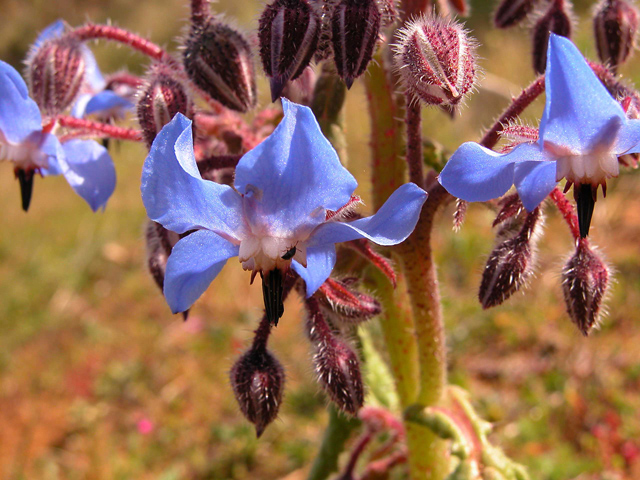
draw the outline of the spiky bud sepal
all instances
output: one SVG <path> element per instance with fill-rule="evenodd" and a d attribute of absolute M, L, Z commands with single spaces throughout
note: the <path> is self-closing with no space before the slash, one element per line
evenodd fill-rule
<path fill-rule="evenodd" d="M 476 43 L 461 25 L 448 19 L 426 14 L 410 22 L 398 32 L 399 41 L 394 47 L 394 61 L 401 78 L 402 84 L 407 92 L 427 104 L 450 108 L 459 104 L 464 97 L 471 93 L 476 80 Z"/>
<path fill-rule="evenodd" d="M 260 55 L 265 73 L 270 79 L 271 92 L 273 101 L 280 97 L 285 86 L 289 81 L 298 78 L 309 64 L 316 50 L 320 33 L 321 19 L 306 0 L 278 0 L 267 6 L 260 17 L 258 34 L 260 46 Z"/>
<path fill-rule="evenodd" d="M 628 59 L 634 48 L 638 29 L 639 14 L 634 5 L 624 0 L 602 0 L 594 9 L 594 33 L 598 54 L 601 61 L 610 66 L 615 73 L 618 67 Z"/>
<path fill-rule="evenodd" d="M 607 264 L 589 245 L 587 239 L 583 238 L 578 241 L 575 252 L 571 257 L 562 270 L 562 287 L 568 314 L 573 322 L 586 337 L 593 327 L 598 324 L 603 300 L 609 284 L 611 273 Z"/>
<path fill-rule="evenodd" d="M 345 279 L 341 281 L 330 278 L 318 289 L 320 293 L 319 298 L 321 304 L 327 311 L 331 312 L 331 318 L 345 324 L 358 324 L 364 322 L 381 313 L 382 309 L 381 304 L 372 296 L 358 291 L 351 288 L 358 279 L 352 278 Z"/>

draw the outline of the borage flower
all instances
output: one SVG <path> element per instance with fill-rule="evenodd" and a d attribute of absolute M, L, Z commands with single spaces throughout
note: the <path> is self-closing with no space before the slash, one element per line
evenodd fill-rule
<path fill-rule="evenodd" d="M 290 267 L 306 282 L 306 295 L 311 296 L 330 275 L 336 260 L 335 243 L 366 238 L 380 245 L 393 245 L 404 241 L 415 227 L 426 193 L 414 184 L 405 184 L 397 190 L 374 216 L 345 223 L 338 221 L 339 215 L 331 215 L 350 202 L 357 183 L 353 176 L 342 166 L 334 149 L 322 134 L 311 110 L 283 99 L 284 118 L 271 135 L 243 157 L 237 165 L 234 188 L 201 179 L 194 156 L 191 121 L 179 114 L 158 133 L 143 167 L 141 191 L 148 216 L 169 230 L 179 233 L 193 232 L 183 238 L 174 246 L 166 266 L 164 294 L 174 314 L 187 310 L 206 289 L 230 257 L 238 256 L 244 269 L 262 276 L 266 311 L 270 321 L 276 323 L 282 313 L 281 294 L 283 276 Z"/>
<path fill-rule="evenodd" d="M 57 175 L 62 174 L 77 194 L 83 198 L 94 211 L 104 206 L 115 188 L 115 169 L 107 150 L 92 140 L 72 140 L 61 144 L 57 137 L 49 132 L 54 123 L 49 124 L 43 129 L 41 113 L 34 100 L 29 97 L 26 84 L 17 71 L 9 65 L 0 60 L 0 160 L 9 160 L 15 164 L 15 173 L 20 182 L 22 199 L 22 207 L 26 212 L 30 203 L 34 173 L 45 175 Z"/>
<path fill-rule="evenodd" d="M 539 129 L 539 140 L 534 143 L 523 143 L 506 154 L 499 154 L 471 141 L 461 145 L 448 162 L 440 175 L 440 182 L 452 195 L 468 201 L 485 201 L 504 195 L 514 183 L 525 208 L 531 212 L 545 199 L 559 181 L 566 178 L 568 188 L 574 184 L 574 195 L 577 202 L 581 237 L 587 237 L 598 186 L 602 185 L 604 194 L 607 179 L 618 176 L 619 168 L 618 157 L 624 154 L 640 152 L 640 120 L 628 120 L 622 108 L 611 96 L 570 40 L 551 34 L 549 41 L 546 75 L 546 103 Z"/>

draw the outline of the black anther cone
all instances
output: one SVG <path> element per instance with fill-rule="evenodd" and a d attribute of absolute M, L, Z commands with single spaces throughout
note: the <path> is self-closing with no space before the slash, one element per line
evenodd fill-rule
<path fill-rule="evenodd" d="M 32 196 L 34 175 L 34 171 L 26 171 L 23 169 L 16 169 L 16 176 L 19 181 L 21 193 L 22 209 L 26 212 L 29 208 Z"/>
<path fill-rule="evenodd" d="M 574 185 L 574 194 L 577 204 L 578 220 L 581 239 L 587 237 L 589 233 L 590 225 L 594 209 L 596 192 L 595 192 L 590 184 Z"/>
<path fill-rule="evenodd" d="M 277 326 L 279 320 L 283 314 L 284 310 L 283 299 L 283 274 L 278 268 L 264 273 L 261 272 L 264 302 L 265 306 L 265 312 L 270 324 Z"/>

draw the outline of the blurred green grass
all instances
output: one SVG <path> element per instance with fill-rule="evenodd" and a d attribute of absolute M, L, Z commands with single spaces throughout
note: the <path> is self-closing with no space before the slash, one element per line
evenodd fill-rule
<path fill-rule="evenodd" d="M 302 478 L 314 455 L 326 418 L 325 401 L 314 381 L 298 299 L 288 300 L 285 315 L 273 336 L 272 348 L 287 369 L 287 390 L 280 416 L 259 441 L 238 411 L 226 377 L 234 359 L 247 346 L 261 311 L 259 288 L 248 286 L 248 275 L 231 262 L 194 309 L 187 324 L 171 314 L 146 270 L 143 240 L 144 210 L 139 197 L 140 170 L 145 153 L 141 146 L 124 144 L 112 148 L 118 175 L 118 187 L 105 212 L 94 215 L 61 178 L 37 179 L 30 213 L 20 211 L 18 186 L 9 163 L 0 163 L 0 202 L 3 227 L 0 245 L 0 477 L 11 479 L 245 479 Z M 637 347 L 640 278 L 638 174 L 633 172 L 610 184 L 608 199 L 597 203 L 592 238 L 617 271 L 603 328 L 585 340 L 565 315 L 558 273 L 572 245 L 564 225 L 551 208 L 540 247 L 537 273 L 528 290 L 497 309 L 482 311 L 475 297 L 483 262 L 492 246 L 491 213 L 482 206 L 472 205 L 464 228 L 456 235 L 451 230 L 451 209 L 441 214 L 436 246 L 447 324 L 451 380 L 470 389 L 482 414 L 496 424 L 494 438 L 516 459 L 529 466 L 534 479 L 640 478 L 639 462 L 624 464 L 625 442 L 640 435 L 640 351 Z M 0 58 L 19 66 L 28 45 L 39 30 L 61 15 L 70 23 L 114 21 L 174 50 L 188 13 L 184 1 L 64 0 L 53 2 L 4 0 L 0 4 Z M 477 1 L 469 25 L 479 39 L 485 83 L 454 123 L 435 110 L 425 111 L 424 133 L 452 149 L 463 141 L 474 140 L 507 104 L 507 97 L 532 80 L 528 34 L 522 29 L 504 32 L 487 29 L 491 3 Z M 360 181 L 359 193 L 368 199 L 368 123 L 363 90 L 357 81 L 349 97 L 347 112 L 350 166 Z M 106 72 L 125 67 L 141 73 L 140 57 L 122 48 L 101 45 L 95 50 Z M 254 28 L 262 3 L 224 1 L 214 5 L 247 30 Z M 594 54 L 587 16 L 588 1 L 576 4 L 580 19 L 577 42 L 586 54 Z M 640 57 L 622 69 L 626 78 L 640 80 Z M 540 101 L 525 118 L 533 124 L 542 107 Z M 262 106 L 267 104 L 265 84 L 261 79 Z"/>

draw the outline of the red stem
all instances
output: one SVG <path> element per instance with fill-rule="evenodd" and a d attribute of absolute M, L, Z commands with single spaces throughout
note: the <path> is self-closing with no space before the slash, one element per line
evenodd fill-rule
<path fill-rule="evenodd" d="M 142 141 L 142 134 L 139 130 L 121 127 L 93 121 L 67 116 L 57 116 L 56 120 L 60 126 L 75 129 L 80 129 L 89 133 L 111 138 L 116 139 L 134 141 Z"/>
<path fill-rule="evenodd" d="M 110 25 L 99 25 L 89 23 L 70 32 L 68 35 L 83 41 L 101 38 L 118 42 L 125 44 L 141 53 L 159 61 L 164 61 L 171 60 L 170 56 L 164 49 L 150 41 L 127 30 Z"/>
<path fill-rule="evenodd" d="M 407 95 L 407 103 L 405 107 L 405 118 L 407 131 L 406 160 L 408 165 L 410 181 L 424 189 L 424 177 L 422 151 L 421 116 L 421 108 L 420 102 Z"/>
<path fill-rule="evenodd" d="M 550 197 L 560 212 L 563 218 L 567 224 L 575 241 L 577 242 L 581 239 L 578 220 L 574 206 L 566 197 L 557 186 L 550 194 Z"/>

